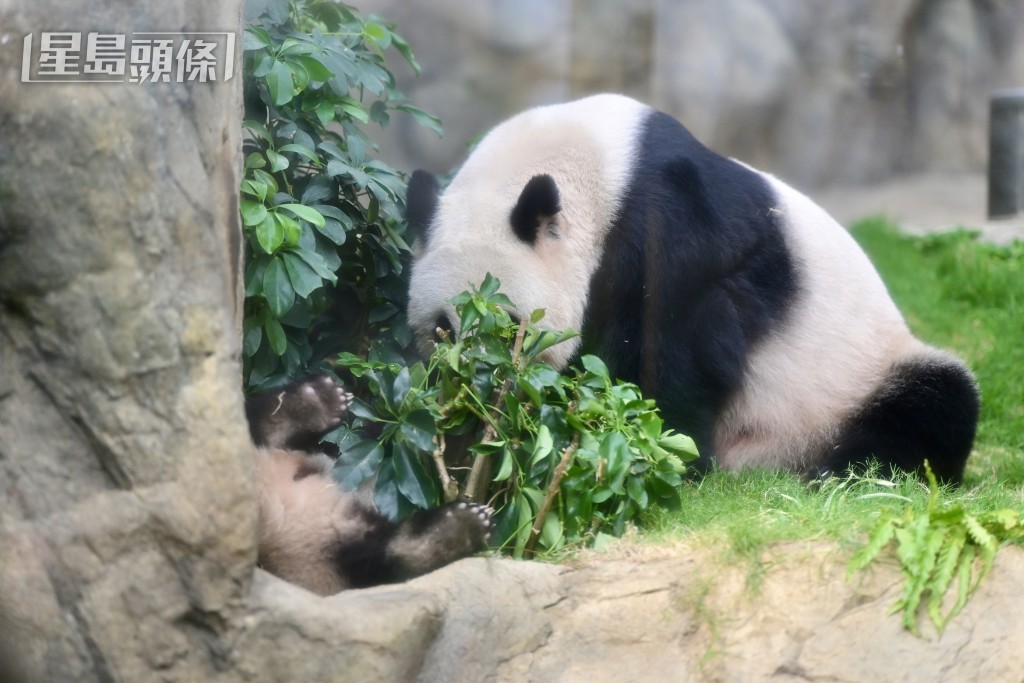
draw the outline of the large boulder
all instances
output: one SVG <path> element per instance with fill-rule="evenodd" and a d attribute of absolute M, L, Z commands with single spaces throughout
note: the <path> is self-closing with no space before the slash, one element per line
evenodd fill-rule
<path fill-rule="evenodd" d="M 213 83 L 22 83 L 22 37 L 32 34 L 38 47 L 44 30 L 81 32 L 83 57 L 88 31 L 125 34 L 147 31 L 238 31 L 241 1 L 89 5 L 51 0 L 31 3 L 0 3 L 0 415 L 0 611 L 31 680 L 153 680 L 155 670 L 168 680 L 201 680 L 227 656 L 231 624 L 244 609 L 255 558 L 255 507 L 248 461 L 249 444 L 239 388 L 240 232 L 237 214 L 239 171 L 241 78 Z"/>

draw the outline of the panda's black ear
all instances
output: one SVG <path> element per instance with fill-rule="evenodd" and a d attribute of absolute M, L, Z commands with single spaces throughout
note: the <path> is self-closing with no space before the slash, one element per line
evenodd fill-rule
<path fill-rule="evenodd" d="M 437 210 L 439 191 L 438 182 L 434 175 L 422 170 L 416 170 L 411 175 L 407 190 L 406 203 L 406 219 L 410 226 L 412 239 L 426 239 L 428 229 Z"/>
<path fill-rule="evenodd" d="M 559 191 L 554 179 L 550 175 L 544 174 L 535 176 L 528 181 L 521 193 L 510 215 L 510 223 L 516 235 L 525 242 L 531 245 L 535 244 L 540 227 L 545 220 L 554 216 L 561 210 Z"/>

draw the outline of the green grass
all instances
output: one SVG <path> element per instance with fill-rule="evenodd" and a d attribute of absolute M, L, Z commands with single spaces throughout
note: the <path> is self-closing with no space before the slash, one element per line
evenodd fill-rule
<path fill-rule="evenodd" d="M 852 232 L 871 257 L 915 334 L 927 342 L 953 351 L 965 359 L 977 375 L 984 400 L 975 449 L 969 462 L 964 487 L 943 491 L 941 505 L 959 505 L 973 514 L 1008 508 L 1024 509 L 1024 243 L 1002 248 L 979 243 L 966 231 L 924 238 L 903 237 L 885 220 L 871 219 L 859 223 Z M 889 482 L 870 477 L 831 480 L 814 489 L 790 474 L 755 470 L 738 473 L 716 472 L 685 485 L 682 510 L 652 513 L 640 543 L 661 543 L 670 537 L 721 549 L 728 555 L 749 559 L 759 569 L 764 549 L 772 543 L 797 540 L 830 540 L 851 551 L 865 541 L 865 535 L 885 512 L 901 516 L 908 507 L 922 515 L 928 506 L 928 488 L 914 477 Z"/>

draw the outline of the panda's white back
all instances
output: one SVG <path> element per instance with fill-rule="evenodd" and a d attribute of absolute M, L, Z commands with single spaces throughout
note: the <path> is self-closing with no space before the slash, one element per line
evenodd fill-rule
<path fill-rule="evenodd" d="M 720 466 L 733 469 L 756 464 L 804 468 L 838 429 L 837 417 L 854 411 L 882 381 L 893 359 L 907 355 L 924 346 L 912 336 L 871 262 L 845 229 L 811 199 L 771 175 L 761 173 L 776 194 L 779 217 L 783 223 L 786 242 L 796 258 L 801 284 L 793 309 L 782 327 L 759 342 L 751 354 L 743 387 L 720 418 L 716 432 L 716 453 Z"/>

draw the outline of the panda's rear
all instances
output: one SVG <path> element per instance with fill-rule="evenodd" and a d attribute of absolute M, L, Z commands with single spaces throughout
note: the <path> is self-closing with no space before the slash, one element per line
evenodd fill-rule
<path fill-rule="evenodd" d="M 421 173 L 410 186 L 410 220 L 424 228 L 410 282 L 410 323 L 425 340 L 446 299 L 493 271 L 524 314 L 543 307 L 556 326 L 583 329 L 582 344 L 572 352 L 600 355 L 618 377 L 637 383 L 658 401 L 668 425 L 693 436 L 706 462 L 713 458 L 726 469 L 765 464 L 805 472 L 841 471 L 873 459 L 907 470 L 917 470 L 926 458 L 944 480 L 959 481 L 972 444 L 979 408 L 974 379 L 961 362 L 914 339 L 870 262 L 846 231 L 813 202 L 777 179 L 709 151 L 672 118 L 625 98 L 605 95 L 526 112 L 497 127 L 481 143 L 438 202 L 427 201 Z M 568 352 L 549 359 L 558 366 L 569 363 Z"/>

